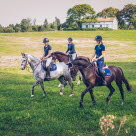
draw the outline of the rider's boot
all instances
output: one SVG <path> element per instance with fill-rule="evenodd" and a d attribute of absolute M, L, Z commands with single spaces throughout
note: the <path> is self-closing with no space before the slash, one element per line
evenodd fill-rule
<path fill-rule="evenodd" d="M 50 76 L 50 66 L 48 66 L 47 69 L 46 74 L 46 78 L 48 79 L 52 78 Z"/>

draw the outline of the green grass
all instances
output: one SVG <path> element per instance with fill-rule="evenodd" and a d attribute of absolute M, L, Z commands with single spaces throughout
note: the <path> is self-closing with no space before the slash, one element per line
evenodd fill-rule
<path fill-rule="evenodd" d="M 120 66 L 123 70 L 127 79 L 133 87 L 133 91 L 129 93 L 126 89 L 124 85 L 123 86 L 125 94 L 125 99 L 126 103 L 123 105 L 121 105 L 121 100 L 119 90 L 114 82 L 113 85 L 116 90 L 111 99 L 111 103 L 108 105 L 106 104 L 105 99 L 110 91 L 105 87 L 98 87 L 94 88 L 94 93 L 97 105 L 93 107 L 90 97 L 89 93 L 87 93 L 84 99 L 84 109 L 79 109 L 79 102 L 81 93 L 85 88 L 83 83 L 79 86 L 76 85 L 76 81 L 73 83 L 75 84 L 74 89 L 75 94 L 73 97 L 69 97 L 70 91 L 70 87 L 68 86 L 65 88 L 63 97 L 59 95 L 58 80 L 48 82 L 44 82 L 46 91 L 47 91 L 47 96 L 43 98 L 41 89 L 39 85 L 35 89 L 35 97 L 30 99 L 30 94 L 31 86 L 35 81 L 32 75 L 26 71 L 22 71 L 17 68 L 4 68 L 1 64 L 0 73 L 0 136 L 79 136 L 102 136 L 102 134 L 99 125 L 99 120 L 102 116 L 110 114 L 114 115 L 115 117 L 116 132 L 114 129 L 110 134 L 111 136 L 115 136 L 120 120 L 123 116 L 127 116 L 127 120 L 121 131 L 120 136 L 135 136 L 136 132 L 136 99 L 136 80 L 135 76 L 136 60 L 134 56 L 128 59 L 122 57 L 129 55 L 135 55 L 136 46 L 136 30 L 119 30 L 117 31 L 98 31 L 56 32 L 26 33 L 0 34 L 0 57 L 5 56 L 16 56 L 20 55 L 20 52 L 27 52 L 33 54 L 42 52 L 41 42 L 44 37 L 49 37 L 51 41 L 54 40 L 59 41 L 66 39 L 66 43 L 61 43 L 57 42 L 52 45 L 54 50 L 66 51 L 66 46 L 63 45 L 67 43 L 67 37 L 71 36 L 76 40 L 93 40 L 96 35 L 102 35 L 105 41 L 118 41 L 118 43 L 123 42 L 129 46 L 123 46 L 121 47 L 115 43 L 107 46 L 107 57 L 111 55 L 117 55 L 120 57 L 107 61 L 108 65 L 113 65 Z M 91 54 L 94 45 L 90 45 L 90 47 L 83 47 L 84 45 L 79 46 L 79 42 L 77 49 L 77 51 L 87 55 Z M 128 129 L 129 133 L 127 134 L 125 133 L 125 129 Z"/>
<path fill-rule="evenodd" d="M 66 38 L 70 37 L 81 38 L 89 38 L 94 39 L 96 35 L 103 35 L 103 38 L 106 40 L 110 40 L 127 41 L 136 41 L 136 30 L 115 30 L 111 31 L 71 31 L 73 32 L 69 31 L 58 31 L 42 32 L 35 32 L 19 33 L 1 33 L 0 36 L 7 36 L 24 37 L 34 37 L 32 38 L 39 37 L 44 37 L 61 38 Z"/>
<path fill-rule="evenodd" d="M 113 64 L 119 66 L 123 68 L 125 75 L 129 80 L 133 87 L 133 92 L 128 92 L 124 86 L 125 94 L 125 99 L 126 103 L 123 105 L 121 105 L 121 100 L 119 91 L 117 87 L 114 82 L 113 84 L 116 90 L 114 94 L 111 99 L 111 104 L 107 105 L 105 102 L 105 99 L 109 92 L 106 87 L 97 87 L 94 89 L 94 93 L 97 103 L 96 107 L 92 105 L 89 93 L 85 95 L 84 102 L 84 109 L 80 109 L 79 106 L 80 94 L 85 88 L 82 82 L 81 86 L 77 86 L 75 81 L 75 89 L 74 87 L 75 94 L 73 97 L 69 97 L 70 91 L 70 86 L 66 87 L 64 91 L 64 96 L 59 96 L 59 88 L 57 88 L 58 82 L 59 81 L 45 82 L 45 87 L 47 91 L 47 96 L 45 97 L 42 96 L 42 91 L 40 87 L 35 87 L 35 97 L 30 99 L 30 92 L 31 86 L 35 80 L 33 78 L 30 74 L 25 71 L 22 71 L 18 69 L 0 69 L 0 112 L 0 135 L 11 135 L 15 136 L 22 135 L 42 136 L 46 135 L 57 136 L 78 136 L 76 135 L 84 136 L 88 136 L 92 135 L 97 136 L 102 136 L 99 126 L 99 119 L 104 115 L 111 114 L 116 116 L 116 122 L 118 128 L 119 121 L 123 116 L 127 116 L 127 121 L 124 126 L 121 130 L 120 136 L 135 136 L 136 130 L 136 119 L 135 121 L 136 113 L 136 108 L 135 110 L 136 102 L 135 100 L 136 96 L 136 80 L 134 77 L 136 64 L 134 62 L 130 63 L 125 63 L 117 62 Z M 129 134 L 125 134 L 125 128 L 129 129 Z M 116 134 L 113 130 L 113 136 Z"/>

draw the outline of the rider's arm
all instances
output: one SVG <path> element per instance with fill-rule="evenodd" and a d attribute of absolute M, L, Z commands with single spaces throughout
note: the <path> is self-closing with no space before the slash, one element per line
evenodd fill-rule
<path fill-rule="evenodd" d="M 67 54 L 69 51 L 69 45 L 68 48 L 66 52 Z"/>
<path fill-rule="evenodd" d="M 91 60 L 95 57 L 96 53 L 95 49 L 91 57 Z"/>

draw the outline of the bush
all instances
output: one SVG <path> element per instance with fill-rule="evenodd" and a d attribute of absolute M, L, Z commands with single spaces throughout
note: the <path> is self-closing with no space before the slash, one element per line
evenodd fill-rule
<path fill-rule="evenodd" d="M 11 27 L 5 27 L 4 30 L 5 33 L 14 33 L 16 31 Z"/>

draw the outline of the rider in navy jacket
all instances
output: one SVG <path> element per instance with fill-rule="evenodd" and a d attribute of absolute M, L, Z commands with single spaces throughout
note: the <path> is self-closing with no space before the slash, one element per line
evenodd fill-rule
<path fill-rule="evenodd" d="M 73 40 L 70 36 L 68 39 L 68 48 L 66 52 L 66 54 L 70 56 L 70 61 L 74 61 L 72 60 L 76 59 L 76 55 L 75 46 L 73 42 L 72 43 Z"/>
<path fill-rule="evenodd" d="M 103 71 L 104 64 L 104 60 L 105 50 L 105 46 L 103 45 L 102 38 L 101 36 L 96 36 L 95 41 L 96 39 L 97 44 L 94 49 L 94 52 L 91 58 L 92 59 L 94 60 L 92 61 L 96 61 L 98 68 L 99 74 L 101 75 L 103 83 L 103 85 L 107 85 L 106 80 L 105 82 L 104 69 Z"/>

